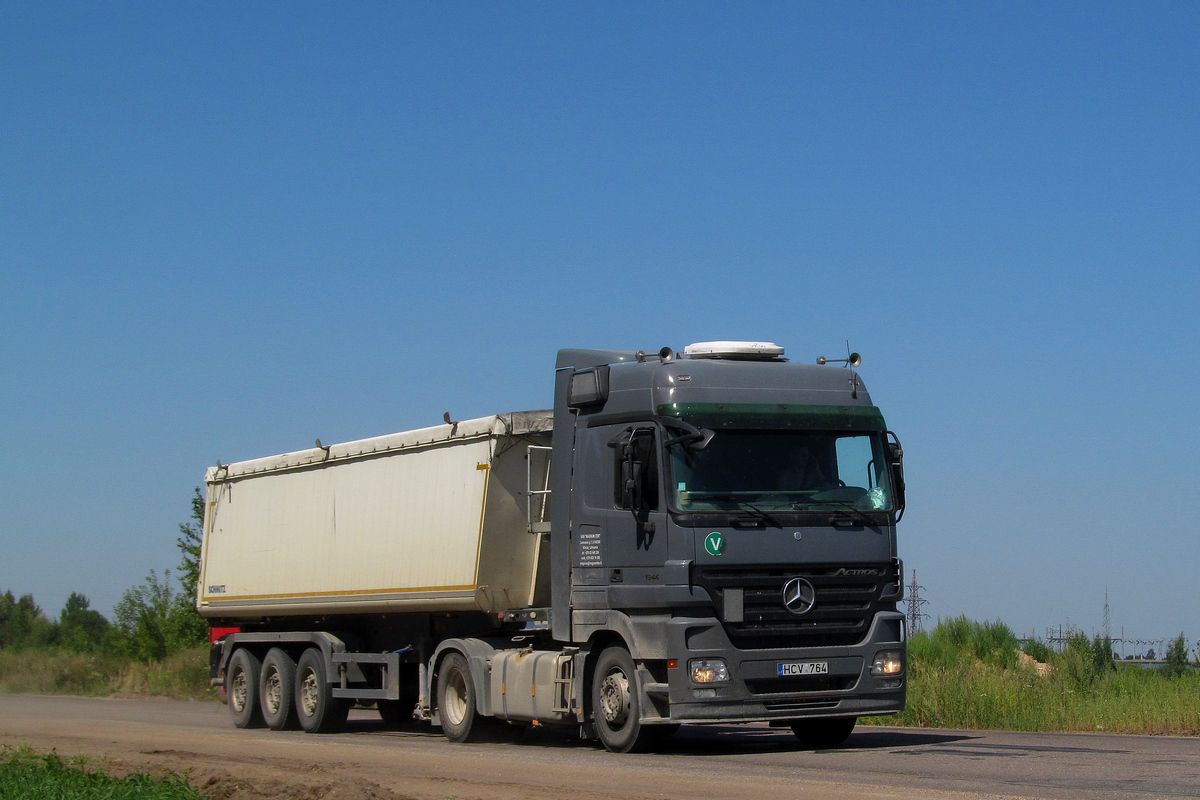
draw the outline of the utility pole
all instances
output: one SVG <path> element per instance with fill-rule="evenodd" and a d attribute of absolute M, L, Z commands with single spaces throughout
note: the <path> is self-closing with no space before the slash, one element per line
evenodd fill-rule
<path fill-rule="evenodd" d="M 929 615 L 922 613 L 921 608 L 927 601 L 920 597 L 920 592 L 925 588 L 917 583 L 915 571 L 913 569 L 911 582 L 907 588 L 907 595 L 908 609 L 907 618 L 909 635 L 922 631 L 922 619 Z"/>

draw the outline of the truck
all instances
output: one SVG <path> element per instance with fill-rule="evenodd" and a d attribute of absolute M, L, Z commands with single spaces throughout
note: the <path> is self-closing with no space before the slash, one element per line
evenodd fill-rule
<path fill-rule="evenodd" d="M 552 408 L 443 423 L 417 430 L 314 448 L 208 468 L 197 606 L 212 628 L 211 679 L 227 699 L 235 726 L 338 731 L 353 705 L 374 706 L 387 724 L 431 723 L 453 742 L 473 741 L 534 726 L 560 726 L 618 753 L 649 748 L 686 724 L 766 723 L 791 729 L 804 746 L 832 747 L 847 739 L 859 717 L 903 711 L 906 691 L 906 616 L 897 610 L 904 584 L 895 528 L 905 508 L 902 448 L 858 376 L 859 356 L 806 363 L 791 362 L 774 343 L 722 341 L 649 351 L 566 349 L 557 352 Z"/>

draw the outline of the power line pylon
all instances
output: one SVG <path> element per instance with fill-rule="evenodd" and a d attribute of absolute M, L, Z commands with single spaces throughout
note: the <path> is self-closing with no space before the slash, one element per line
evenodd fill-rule
<path fill-rule="evenodd" d="M 913 569 L 911 582 L 907 587 L 907 597 L 908 607 L 907 618 L 909 635 L 922 631 L 922 620 L 929 615 L 922 612 L 920 608 L 928 602 L 920 597 L 920 592 L 926 588 L 917 583 L 915 571 Z"/>

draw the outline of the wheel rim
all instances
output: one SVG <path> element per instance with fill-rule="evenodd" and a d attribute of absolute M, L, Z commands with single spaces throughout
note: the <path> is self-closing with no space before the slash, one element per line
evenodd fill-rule
<path fill-rule="evenodd" d="M 301 685 L 300 699 L 305 714 L 310 717 L 315 714 L 318 706 L 319 696 L 319 684 L 316 674 L 311 670 L 307 670 Z"/>
<path fill-rule="evenodd" d="M 282 700 L 282 682 L 278 670 L 271 667 L 267 672 L 264 678 L 265 689 L 263 702 L 266 709 L 272 715 L 277 714 L 280 708 Z"/>
<path fill-rule="evenodd" d="M 606 675 L 601 685 L 600 698 L 602 715 L 605 721 L 614 727 L 622 727 L 628 718 L 630 706 L 629 679 L 621 669 L 614 669 Z"/>
<path fill-rule="evenodd" d="M 239 669 L 234 673 L 229 693 L 230 702 L 234 709 L 240 713 L 245 709 L 248 692 L 247 678 L 244 670 Z"/>
<path fill-rule="evenodd" d="M 467 715 L 467 687 L 463 673 L 457 669 L 451 669 L 447 676 L 446 687 L 442 701 L 442 713 L 452 725 L 460 725 Z"/>

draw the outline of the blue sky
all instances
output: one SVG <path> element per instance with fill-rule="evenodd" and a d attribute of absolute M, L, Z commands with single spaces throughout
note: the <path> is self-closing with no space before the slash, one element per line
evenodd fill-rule
<path fill-rule="evenodd" d="M 778 341 L 797 361 L 861 351 L 861 375 L 906 448 L 910 508 L 901 526 L 903 558 L 925 587 L 931 615 L 1003 619 L 1023 634 L 1067 623 L 1098 630 L 1107 589 L 1115 632 L 1145 638 L 1200 634 L 1196 471 L 1200 277 L 1200 12 L 1194 4 L 686 3 L 131 4 L 5 3 L 0 30 L 0 475 L 0 589 L 31 593 L 52 615 L 75 590 L 107 614 L 126 588 L 179 561 L 173 541 L 207 465 L 434 424 L 447 409 L 458 418 L 548 405 L 558 347 L 656 348 L 722 338 Z"/>

